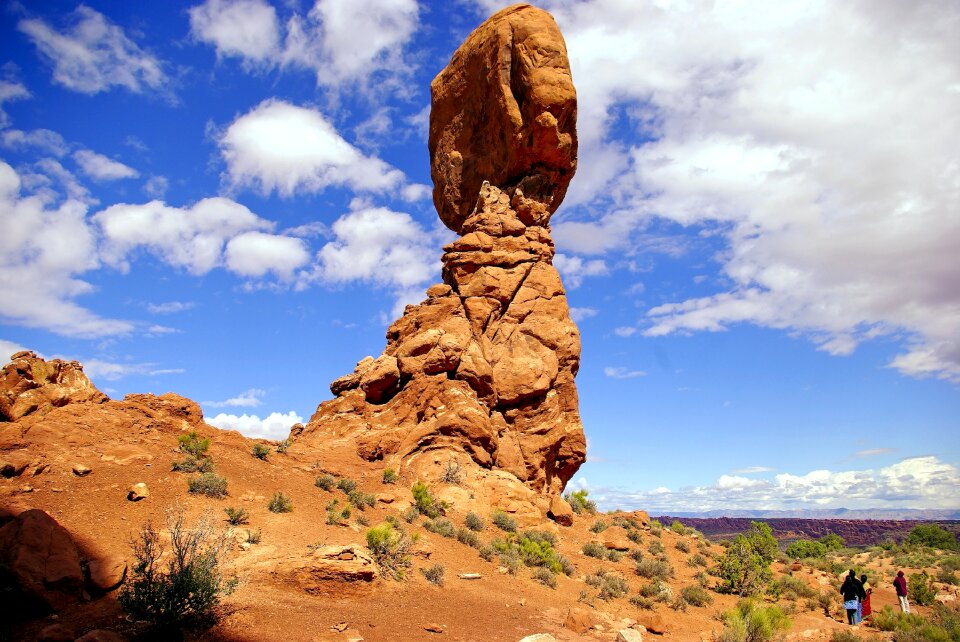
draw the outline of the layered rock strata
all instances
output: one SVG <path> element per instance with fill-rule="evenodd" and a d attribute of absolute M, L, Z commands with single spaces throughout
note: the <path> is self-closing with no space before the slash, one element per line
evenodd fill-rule
<path fill-rule="evenodd" d="M 579 366 L 580 338 L 570 315 L 563 285 L 552 263 L 554 248 L 548 224 L 576 168 L 576 99 L 562 38 L 550 14 L 523 4 L 500 11 L 472 33 L 432 84 L 431 150 L 437 209 L 443 221 L 462 236 L 444 248 L 442 283 L 431 287 L 421 305 L 407 307 L 402 317 L 389 326 L 384 354 L 360 360 L 353 372 L 332 382 L 333 400 L 322 403 L 306 426 L 293 429 L 292 437 L 310 442 L 352 444 L 361 458 L 407 464 L 423 453 L 441 449 L 465 452 L 478 466 L 508 471 L 535 491 L 557 494 L 585 460 L 585 443 L 574 380 Z"/>

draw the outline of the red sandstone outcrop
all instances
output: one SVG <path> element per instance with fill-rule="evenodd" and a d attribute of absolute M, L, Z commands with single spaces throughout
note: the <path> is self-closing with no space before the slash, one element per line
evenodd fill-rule
<path fill-rule="evenodd" d="M 22 351 L 12 355 L 10 363 L 6 364 L 0 372 L 0 421 L 14 421 L 33 413 L 44 413 L 70 403 L 104 403 L 110 398 L 97 389 L 84 374 L 82 365 L 76 361 L 68 362 L 58 359 L 46 361 L 30 351 Z"/>
<path fill-rule="evenodd" d="M 431 286 L 423 303 L 410 307 L 388 328 L 386 348 L 380 358 L 363 358 L 353 371 L 330 384 L 336 399 L 321 404 L 307 425 L 292 432 L 293 437 L 329 447 L 339 441 L 367 460 L 386 460 L 401 467 L 419 453 L 440 449 L 466 452 L 479 467 L 504 469 L 536 491 L 557 494 L 585 460 L 585 446 L 574 379 L 579 367 L 580 341 L 559 275 L 552 265 L 554 247 L 547 224 L 576 168 L 576 99 L 562 38 L 550 14 L 526 5 L 517 5 L 495 14 L 468 38 L 432 84 L 431 151 L 437 209 L 444 222 L 462 236 L 443 250 L 443 283 Z"/>

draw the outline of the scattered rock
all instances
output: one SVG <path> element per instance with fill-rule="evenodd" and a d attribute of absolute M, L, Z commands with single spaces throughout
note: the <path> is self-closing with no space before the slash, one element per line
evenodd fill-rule
<path fill-rule="evenodd" d="M 482 579 L 482 575 L 479 573 L 462 573 L 457 576 L 461 579 L 468 580 L 477 580 Z"/>
<path fill-rule="evenodd" d="M 643 639 L 641 633 L 634 629 L 628 629 L 630 628 L 618 631 L 616 642 L 642 642 Z"/>
<path fill-rule="evenodd" d="M 125 579 L 127 571 L 127 564 L 122 558 L 109 556 L 90 560 L 88 564 L 89 576 L 89 581 L 94 590 L 101 592 L 107 592 L 115 589 L 119 587 Z"/>
<path fill-rule="evenodd" d="M 556 639 L 553 635 L 545 633 L 539 633 L 524 637 L 518 642 L 556 642 Z"/>
<path fill-rule="evenodd" d="M 305 558 L 297 560 L 286 570 L 303 590 L 309 593 L 320 592 L 331 582 L 371 582 L 378 576 L 374 561 L 364 549 L 358 545 L 350 544 L 348 545 L 332 545 L 319 547 Z"/>
<path fill-rule="evenodd" d="M 28 485 L 23 485 L 18 488 L 18 492 L 23 493 L 31 493 L 35 490 L 32 486 Z"/>
<path fill-rule="evenodd" d="M 574 513 L 568 502 L 558 495 L 555 495 L 551 497 L 547 515 L 550 519 L 563 526 L 572 526 L 574 519 Z"/>
<path fill-rule="evenodd" d="M 424 630 L 431 633 L 440 634 L 444 633 L 444 627 L 435 623 L 431 623 L 424 626 Z"/>
<path fill-rule="evenodd" d="M 628 551 L 633 545 L 630 540 L 618 538 L 608 539 L 604 541 L 604 545 L 608 550 L 623 551 Z"/>
<path fill-rule="evenodd" d="M 343 632 L 349 627 L 349 623 L 343 622 L 331 626 L 331 630 L 338 632 Z"/>
<path fill-rule="evenodd" d="M 149 490 L 146 484 L 142 482 L 131 485 L 127 492 L 127 500 L 136 502 L 149 497 Z"/>
<path fill-rule="evenodd" d="M 34 413 L 45 414 L 56 408 L 73 403 L 103 403 L 109 401 L 108 397 L 97 389 L 84 374 L 82 365 L 76 361 L 68 362 L 58 359 L 46 361 L 30 351 L 22 351 L 12 355 L 11 361 L 0 370 L 0 421 L 14 421 Z"/>
<path fill-rule="evenodd" d="M 83 477 L 89 475 L 92 471 L 92 469 L 85 465 L 77 463 L 73 466 L 72 470 L 75 475 L 79 477 Z"/>
<path fill-rule="evenodd" d="M 28 466 L 28 462 L 18 462 L 2 461 L 0 464 L 0 476 L 7 478 L 20 477 Z"/>
<path fill-rule="evenodd" d="M 595 626 L 596 620 L 592 613 L 584 609 L 578 608 L 573 608 L 568 611 L 563 623 L 563 627 L 579 634 L 585 633 Z"/>
<path fill-rule="evenodd" d="M 648 632 L 660 635 L 667 633 L 669 628 L 667 623 L 663 616 L 657 613 L 646 613 L 639 615 L 638 620 L 639 624 L 645 628 Z"/>

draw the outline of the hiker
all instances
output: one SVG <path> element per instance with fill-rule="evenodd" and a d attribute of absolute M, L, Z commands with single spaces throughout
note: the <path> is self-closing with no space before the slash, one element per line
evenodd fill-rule
<path fill-rule="evenodd" d="M 870 616 L 872 612 L 871 601 L 872 588 L 868 583 L 866 574 L 864 574 L 859 577 L 865 593 L 865 598 L 860 601 L 858 612 L 858 622 Z"/>
<path fill-rule="evenodd" d="M 893 582 L 899 602 L 902 613 L 910 613 L 910 609 L 908 599 L 907 583 L 902 570 L 900 570 Z"/>
<path fill-rule="evenodd" d="M 849 625 L 857 625 L 857 615 L 859 602 L 866 597 L 863 586 L 856 576 L 855 570 L 851 569 L 840 588 L 840 592 L 842 595 Z"/>

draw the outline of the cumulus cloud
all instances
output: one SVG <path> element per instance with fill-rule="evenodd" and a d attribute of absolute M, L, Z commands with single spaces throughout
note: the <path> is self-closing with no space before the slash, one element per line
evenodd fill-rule
<path fill-rule="evenodd" d="M 4 80 L 0 80 L 0 128 L 7 127 L 10 123 L 9 117 L 3 109 L 3 104 L 6 102 L 25 99 L 31 97 L 30 93 L 23 84 L 15 81 Z"/>
<path fill-rule="evenodd" d="M 16 353 L 28 349 L 18 343 L 3 339 L 0 339 L 0 366 L 4 365 L 9 361 L 11 356 Z"/>
<path fill-rule="evenodd" d="M 404 58 L 404 48 L 419 25 L 419 6 L 415 0 L 317 0 L 304 16 L 295 11 L 282 23 L 275 8 L 263 0 L 207 0 L 202 4 L 189 9 L 192 36 L 198 40 L 214 46 L 219 57 L 239 57 L 245 66 L 252 69 L 275 66 L 305 68 L 315 72 L 318 84 L 335 87 L 353 83 L 365 84 L 378 72 L 399 75 L 409 74 L 410 66 Z"/>
<path fill-rule="evenodd" d="M 63 31 L 58 31 L 40 19 L 24 19 L 19 22 L 18 28 L 31 39 L 43 58 L 53 65 L 53 81 L 69 89 L 86 94 L 95 94 L 118 85 L 136 93 L 140 93 L 147 89 L 160 90 L 168 84 L 168 79 L 163 70 L 163 63 L 152 55 L 144 51 L 126 36 L 122 28 L 112 23 L 102 13 L 81 4 L 68 18 L 69 27 Z"/>
<path fill-rule="evenodd" d="M 380 192 L 400 186 L 404 181 L 404 174 L 378 158 L 366 156 L 341 137 L 334 126 L 317 110 L 297 106 L 275 99 L 268 99 L 230 124 L 218 139 L 221 153 L 227 165 L 227 179 L 232 186 L 258 187 L 265 195 L 275 191 L 284 196 L 290 196 L 297 192 L 318 192 L 330 187 L 348 187 L 352 189 Z"/>
<path fill-rule="evenodd" d="M 256 407 L 262 404 L 262 399 L 266 394 L 265 390 L 253 388 L 243 392 L 236 396 L 223 401 L 206 401 L 202 403 L 204 405 L 216 408 L 227 407 Z"/>
<path fill-rule="evenodd" d="M 717 255 L 727 289 L 653 308 L 643 323 L 650 337 L 682 331 L 718 331 L 738 323 L 750 323 L 804 335 L 829 354 L 850 354 L 861 342 L 882 336 L 902 340 L 903 352 L 888 365 L 908 375 L 960 380 L 960 285 L 952 269 L 960 237 L 960 171 L 954 141 L 943 132 L 960 131 L 960 55 L 955 32 L 960 6 L 948 0 L 878 6 L 866 1 L 793 5 L 765 4 L 638 5 L 628 0 L 548 1 L 564 33 L 579 94 L 580 170 L 565 204 L 590 203 L 576 216 L 568 214 L 556 225 L 558 246 L 588 255 L 628 251 L 652 219 L 719 230 L 727 248 Z M 615 140 L 624 127 L 648 142 L 631 145 Z"/>
<path fill-rule="evenodd" d="M 8 129 L 0 133 L 0 141 L 5 148 L 12 149 L 33 148 L 46 153 L 60 157 L 66 154 L 67 146 L 62 136 L 55 132 L 45 129 L 26 131 L 15 129 Z"/>
<path fill-rule="evenodd" d="M 147 304 L 147 310 L 153 314 L 170 314 L 185 311 L 194 308 L 196 303 L 192 302 L 170 301 L 158 304 Z"/>
<path fill-rule="evenodd" d="M 285 413 L 274 412 L 262 419 L 258 416 L 243 414 L 239 416 L 231 414 L 221 413 L 211 418 L 205 418 L 206 422 L 219 428 L 227 430 L 235 430 L 248 437 L 281 440 L 287 438 L 291 427 L 297 423 L 303 423 L 303 418 L 292 411 Z"/>
<path fill-rule="evenodd" d="M 608 366 L 604 368 L 604 375 L 607 377 L 617 379 L 627 379 L 645 376 L 648 374 L 645 371 L 633 370 L 623 367 L 612 367 Z"/>
<path fill-rule="evenodd" d="M 580 322 L 588 318 L 596 316 L 599 312 L 597 309 L 588 307 L 570 307 L 570 316 L 573 321 Z"/>
<path fill-rule="evenodd" d="M 139 173 L 134 169 L 122 163 L 113 160 L 103 155 L 87 150 L 79 150 L 72 155 L 74 159 L 86 175 L 98 181 L 105 181 L 139 177 Z"/>
<path fill-rule="evenodd" d="M 107 361 L 99 359 L 89 359 L 83 360 L 84 372 L 93 380 L 100 380 L 115 381 L 129 376 L 140 375 L 153 376 L 184 373 L 185 369 L 180 368 L 161 368 L 155 363 L 127 363 Z"/>
<path fill-rule="evenodd" d="M 735 469 L 731 472 L 734 474 L 744 475 L 745 474 L 755 474 L 767 472 L 772 472 L 775 470 L 773 468 L 762 466 L 752 466 L 743 468 Z"/>
<path fill-rule="evenodd" d="M 0 310 L 0 319 L 28 327 L 43 328 L 62 335 L 80 337 L 97 337 L 127 333 L 133 330 L 133 324 L 127 321 L 104 318 L 77 304 L 74 299 L 93 291 L 93 286 L 77 277 L 98 266 L 95 235 L 86 221 L 87 204 L 70 197 L 56 206 L 41 195 L 21 195 L 21 177 L 7 164 L 0 161 L 0 246 L 0 298 L 4 303 Z"/>
<path fill-rule="evenodd" d="M 585 260 L 577 256 L 571 256 L 558 252 L 553 259 L 553 264 L 563 278 L 565 284 L 572 289 L 580 286 L 585 278 L 595 276 L 608 275 L 608 269 L 605 261 L 598 259 Z"/>
<path fill-rule="evenodd" d="M 311 257 L 304 242 L 298 238 L 252 231 L 240 234 L 231 239 L 226 245 L 225 260 L 227 268 L 238 275 L 250 277 L 262 277 L 272 271 L 283 280 L 290 280 L 296 270 L 308 264 Z"/>
<path fill-rule="evenodd" d="M 722 475 L 714 485 L 684 488 L 672 491 L 662 488 L 646 492 L 634 492 L 606 488 L 594 489 L 591 496 L 605 506 L 642 509 L 661 514 L 690 511 L 695 512 L 722 509 L 727 511 L 748 510 L 782 510 L 814 507 L 826 509 L 831 508 L 932 508 L 955 509 L 960 507 L 955 490 L 960 482 L 960 470 L 934 456 L 906 458 L 890 466 L 878 469 L 838 471 L 818 470 L 799 475 L 784 473 L 763 480 L 733 475 Z"/>

